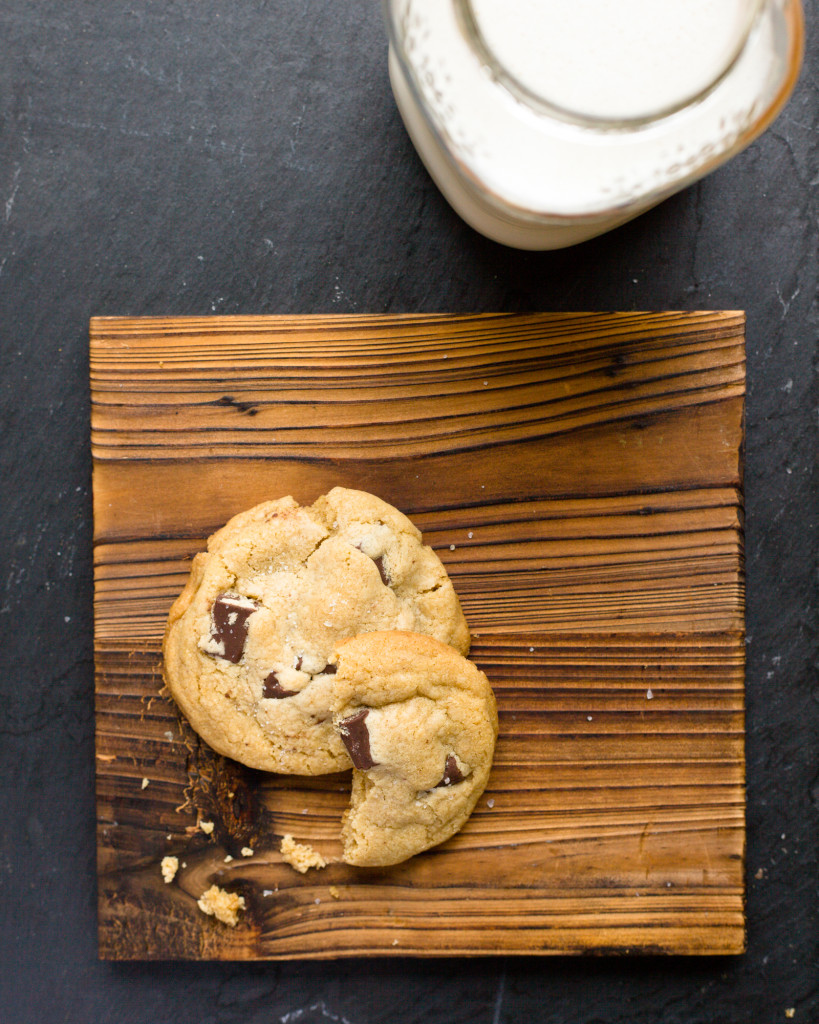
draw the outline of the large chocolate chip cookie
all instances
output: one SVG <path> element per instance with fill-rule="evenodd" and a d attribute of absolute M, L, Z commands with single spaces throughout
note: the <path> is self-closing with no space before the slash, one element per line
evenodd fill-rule
<path fill-rule="evenodd" d="M 423 546 L 420 533 L 402 513 L 371 494 L 337 487 L 308 507 L 301 507 L 290 497 L 267 502 L 234 517 L 208 540 L 207 552 L 196 555 L 187 585 L 171 609 L 163 643 L 166 685 L 195 730 L 217 751 L 257 769 L 311 776 L 350 767 L 347 749 L 330 721 L 335 649 L 346 638 L 376 630 L 410 630 L 427 634 L 465 654 L 469 646 L 469 633 L 455 592 L 444 568 L 431 548 Z"/>

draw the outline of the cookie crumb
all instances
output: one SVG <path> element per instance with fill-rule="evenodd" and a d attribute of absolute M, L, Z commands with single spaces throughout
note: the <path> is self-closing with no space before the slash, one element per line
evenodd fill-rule
<path fill-rule="evenodd" d="M 494 807 L 495 803 L 494 799 L 491 798 L 487 800 L 487 805 L 490 809 Z"/>
<path fill-rule="evenodd" d="M 232 862 L 234 858 L 230 855 L 228 853 L 224 859 L 224 863 L 228 863 Z"/>
<path fill-rule="evenodd" d="M 785 1011 L 785 1017 L 789 1019 L 794 1018 L 795 1014 L 795 1008 L 786 1008 Z"/>
<path fill-rule="evenodd" d="M 149 779 L 144 777 L 142 780 L 141 785 L 141 789 L 144 790 L 149 784 Z"/>
<path fill-rule="evenodd" d="M 646 693 L 646 699 L 649 700 L 653 699 L 654 695 L 651 689 L 648 689 Z"/>
<path fill-rule="evenodd" d="M 398 945 L 398 939 L 394 939 L 392 942 L 393 947 Z"/>
<path fill-rule="evenodd" d="M 456 548 L 455 544 L 450 544 L 448 548 L 452 551 L 456 550 Z"/>
<path fill-rule="evenodd" d="M 326 862 L 322 855 L 309 845 L 296 843 L 290 834 L 284 836 L 281 842 L 280 849 L 283 860 L 300 873 L 304 874 L 311 868 L 326 868 Z"/>
<path fill-rule="evenodd" d="M 756 872 L 754 877 L 758 880 L 762 880 L 765 875 L 765 869 L 761 866 Z"/>
<path fill-rule="evenodd" d="M 246 846 L 241 849 L 241 855 L 244 857 L 252 857 L 254 854 L 254 850 L 251 848 Z"/>
<path fill-rule="evenodd" d="M 473 531 L 468 531 L 468 538 L 471 539 L 473 538 Z"/>
<path fill-rule="evenodd" d="M 592 720 L 593 722 L 593 716 L 589 715 L 587 717 L 587 721 L 591 722 Z"/>
<path fill-rule="evenodd" d="M 268 889 L 263 889 L 262 893 L 263 897 L 268 897 L 273 895 L 274 890 Z"/>
<path fill-rule="evenodd" d="M 332 885 L 329 888 L 330 896 L 335 900 L 340 900 L 340 892 L 336 886 Z"/>
<path fill-rule="evenodd" d="M 214 823 L 211 821 L 203 821 L 205 820 L 199 822 L 199 827 L 203 833 L 210 835 L 214 830 Z"/>
<path fill-rule="evenodd" d="M 238 924 L 239 912 L 246 907 L 244 897 L 213 885 L 204 892 L 197 902 L 197 904 L 202 912 L 210 916 L 215 916 L 219 921 L 234 928 Z"/>
<path fill-rule="evenodd" d="M 173 856 L 165 856 L 161 862 L 161 872 L 165 883 L 168 884 L 172 882 L 179 868 L 179 862 L 177 857 Z"/>

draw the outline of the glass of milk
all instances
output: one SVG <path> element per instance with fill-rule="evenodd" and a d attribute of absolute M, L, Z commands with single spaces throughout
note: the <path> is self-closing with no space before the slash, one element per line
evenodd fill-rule
<path fill-rule="evenodd" d="M 747 146 L 775 117 L 793 90 L 803 54 L 803 16 L 799 0 L 384 0 L 390 40 L 389 70 L 397 104 L 412 140 L 434 180 L 454 209 L 479 232 L 504 244 L 527 249 L 558 249 L 598 235 L 628 220 L 701 177 Z"/>

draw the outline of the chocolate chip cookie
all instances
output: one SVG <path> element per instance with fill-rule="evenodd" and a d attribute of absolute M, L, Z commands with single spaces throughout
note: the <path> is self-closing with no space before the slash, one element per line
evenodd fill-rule
<path fill-rule="evenodd" d="M 333 652 L 343 639 L 374 630 L 405 629 L 427 634 L 465 654 L 469 646 L 469 633 L 456 595 L 440 559 L 422 543 L 419 531 L 401 512 L 371 494 L 337 487 L 308 507 L 301 507 L 292 497 L 266 502 L 234 517 L 208 540 L 207 552 L 196 555 L 187 585 L 171 609 L 163 643 L 165 684 L 195 730 L 217 751 L 256 769 L 310 775 L 348 768 L 351 762 L 340 734 L 332 726 L 330 705 L 335 667 Z"/>
<path fill-rule="evenodd" d="M 491 766 L 498 725 L 495 697 L 486 676 L 451 647 L 419 633 L 388 631 L 359 635 L 339 645 L 334 683 L 334 722 L 354 764 L 351 802 L 342 823 L 343 859 L 352 866 L 384 866 L 398 863 L 451 837 L 467 820 L 486 785 Z"/>

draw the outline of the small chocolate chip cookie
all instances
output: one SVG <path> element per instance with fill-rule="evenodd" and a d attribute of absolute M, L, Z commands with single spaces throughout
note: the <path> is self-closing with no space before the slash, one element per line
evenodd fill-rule
<path fill-rule="evenodd" d="M 451 837 L 464 825 L 485 787 L 490 771 L 498 726 L 495 697 L 485 675 L 452 648 L 428 636 L 410 632 L 386 631 L 359 635 L 339 645 L 334 683 L 334 722 L 354 764 L 351 802 L 342 820 L 343 858 L 349 865 L 384 866 L 398 863 Z"/>
<path fill-rule="evenodd" d="M 341 736 L 332 726 L 330 704 L 335 665 L 332 654 L 343 639 L 373 630 L 404 629 L 427 634 L 465 654 L 470 636 L 455 591 L 437 555 L 422 544 L 420 533 L 402 513 L 371 494 L 337 487 L 308 507 L 301 507 L 290 497 L 264 503 L 234 517 L 209 539 L 207 552 L 196 555 L 186 587 L 171 609 L 163 643 L 165 684 L 195 730 L 217 751 L 256 769 L 310 775 L 349 768 L 350 760 Z"/>

